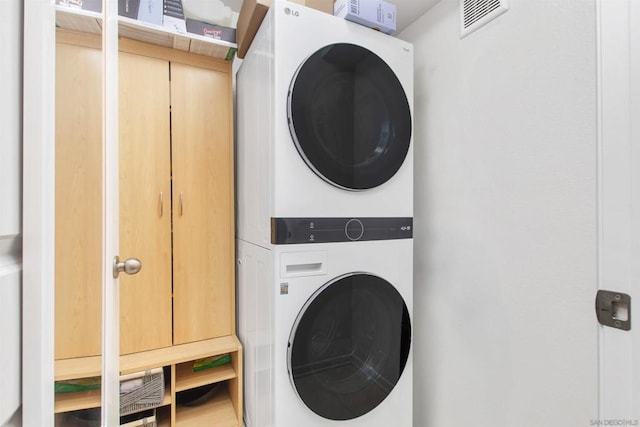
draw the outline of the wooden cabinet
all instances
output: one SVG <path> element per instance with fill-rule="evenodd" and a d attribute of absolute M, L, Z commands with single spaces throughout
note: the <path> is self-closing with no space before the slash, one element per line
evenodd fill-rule
<path fill-rule="evenodd" d="M 142 260 L 142 269 L 136 276 L 120 275 L 120 333 L 121 371 L 171 366 L 170 391 L 165 410 L 171 415 L 162 417 L 167 425 L 203 425 L 201 417 L 210 418 L 213 412 L 224 419 L 236 420 L 222 425 L 242 425 L 241 346 L 235 335 L 233 169 L 231 87 L 231 63 L 125 39 L 120 39 L 119 88 L 120 258 L 136 257 Z M 58 29 L 56 91 L 56 299 L 55 352 L 56 380 L 98 375 L 101 346 L 101 255 L 102 217 L 101 64 L 100 37 Z M 175 405 L 175 394 L 194 385 L 224 382 L 226 391 L 203 407 L 185 409 Z M 224 352 L 232 353 L 233 364 L 213 375 L 188 373 L 187 365 L 197 358 Z M 89 396 L 56 396 L 56 413 L 99 406 L 94 393 Z"/>
<path fill-rule="evenodd" d="M 61 359 L 99 354 L 101 350 L 101 289 L 102 261 L 100 255 L 102 246 L 102 192 L 101 107 L 101 51 L 89 47 L 58 43 L 56 53 L 56 140 L 55 295 L 55 359 Z"/>
<path fill-rule="evenodd" d="M 121 277 L 121 352 L 125 354 L 171 345 L 171 286 L 173 282 L 173 344 L 183 344 L 233 333 L 233 239 L 233 212 L 230 85 L 228 73 L 183 63 L 125 53 L 120 54 L 120 252 L 123 257 L 136 256 L 143 260 L 143 270 L 135 275 Z"/>
<path fill-rule="evenodd" d="M 120 254 L 122 258 L 134 256 L 142 260 L 143 268 L 137 275 L 122 275 L 120 281 L 121 353 L 125 354 L 233 334 L 234 320 L 232 134 L 230 70 L 225 70 L 213 59 L 192 64 L 168 59 L 142 55 L 145 45 L 133 41 L 127 45 L 136 53 L 120 52 L 120 148 Z M 57 199 L 57 278 L 56 358 L 92 356 L 100 352 L 100 283 L 101 195 L 100 52 L 90 46 L 58 43 L 58 72 Z"/>
<path fill-rule="evenodd" d="M 174 237 L 174 343 L 179 344 L 233 333 L 234 313 L 233 306 L 234 296 L 233 287 L 228 285 L 234 282 L 233 267 L 234 259 L 233 236 L 232 153 L 230 124 L 232 120 L 230 104 L 231 91 L 228 75 L 180 63 L 171 62 L 172 142 Z"/>
<path fill-rule="evenodd" d="M 119 81 L 119 175 L 120 185 L 119 198 L 120 258 L 136 257 L 143 261 L 141 272 L 131 276 L 122 274 L 120 278 L 120 352 L 126 354 L 170 346 L 172 342 L 172 272 L 171 229 L 172 215 L 170 203 L 171 197 L 171 144 L 169 66 L 166 60 L 131 54 L 124 52 L 119 55 L 120 76 Z"/>

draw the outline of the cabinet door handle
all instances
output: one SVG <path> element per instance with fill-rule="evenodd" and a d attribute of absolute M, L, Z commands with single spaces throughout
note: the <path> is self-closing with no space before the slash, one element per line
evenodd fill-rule
<path fill-rule="evenodd" d="M 163 215 L 163 192 L 160 192 L 159 199 L 159 214 L 161 218 Z"/>
<path fill-rule="evenodd" d="M 184 193 L 180 192 L 180 199 L 179 204 L 180 204 L 179 208 L 180 216 L 183 216 L 183 194 Z"/>

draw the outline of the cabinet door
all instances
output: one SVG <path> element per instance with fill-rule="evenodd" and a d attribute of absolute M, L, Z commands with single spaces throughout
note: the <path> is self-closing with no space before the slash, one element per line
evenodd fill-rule
<path fill-rule="evenodd" d="M 233 212 L 231 126 L 231 86 L 229 74 L 173 62 L 171 68 L 172 142 L 174 238 L 174 344 L 178 344 L 232 334 L 233 330 L 234 302 L 233 261 Z"/>
<path fill-rule="evenodd" d="M 102 309 L 102 136 L 101 51 L 90 47 L 56 43 L 56 156 L 55 177 L 56 183 L 55 207 L 55 359 L 62 359 L 97 355 L 101 353 Z"/>
<path fill-rule="evenodd" d="M 119 56 L 120 77 L 119 84 L 119 116 L 120 138 L 119 148 L 120 202 L 120 257 L 136 256 L 142 260 L 142 269 L 137 275 L 120 275 L 120 353 L 124 354 L 170 346 L 172 341 L 171 304 L 171 192 L 169 82 L 169 65 L 167 61 L 121 52 Z"/>

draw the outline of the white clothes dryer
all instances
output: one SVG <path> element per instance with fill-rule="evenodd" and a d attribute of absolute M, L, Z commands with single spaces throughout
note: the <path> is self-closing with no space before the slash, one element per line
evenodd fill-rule
<path fill-rule="evenodd" d="M 282 245 L 265 248 L 241 240 L 237 240 L 238 266 L 239 334 L 244 346 L 244 391 L 246 427 L 301 427 L 351 426 L 362 427 L 410 427 L 412 423 L 412 309 L 413 303 L 412 280 L 412 238 L 383 241 Z"/>
<path fill-rule="evenodd" d="M 274 0 L 237 74 L 237 165 L 238 237 L 263 246 L 270 243 L 270 219 L 275 218 L 318 217 L 413 217 L 413 156 L 412 133 L 413 85 L 413 48 L 411 44 L 348 21 L 290 2 Z"/>

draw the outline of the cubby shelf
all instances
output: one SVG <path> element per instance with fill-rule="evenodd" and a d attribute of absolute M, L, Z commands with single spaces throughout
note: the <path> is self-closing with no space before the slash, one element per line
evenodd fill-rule
<path fill-rule="evenodd" d="M 92 390 L 90 391 L 71 393 L 58 393 L 55 397 L 54 413 L 59 413 L 77 410 L 87 409 L 97 407 L 101 405 L 101 390 Z"/>
<path fill-rule="evenodd" d="M 92 408 L 99 407 L 101 404 L 101 390 L 92 390 L 92 391 L 69 393 L 57 393 L 55 399 L 54 413 L 59 413 Z M 171 404 L 172 400 L 171 395 L 171 390 L 170 385 L 166 385 L 162 406 Z"/>
<path fill-rule="evenodd" d="M 170 407 L 166 406 L 159 408 L 156 411 L 156 418 L 158 426 L 159 427 L 170 427 L 171 425 L 171 411 Z"/>
<path fill-rule="evenodd" d="M 121 374 L 125 374 L 173 364 L 178 364 L 210 356 L 238 351 L 240 343 L 236 336 L 231 335 L 149 351 L 120 356 L 120 368 Z M 54 373 L 56 381 L 97 376 L 101 376 L 101 356 L 56 360 L 54 364 Z"/>
<path fill-rule="evenodd" d="M 214 383 L 225 383 L 209 402 L 193 407 L 176 405 L 175 426 L 195 426 L 210 425 L 216 427 L 236 427 L 240 416 L 238 410 L 242 407 L 241 397 L 238 397 L 238 388 L 241 383 L 241 375 L 238 371 L 242 363 L 242 348 L 236 336 L 227 336 L 167 348 L 121 356 L 120 363 L 122 373 L 135 372 L 162 366 L 176 366 L 169 381 L 165 381 L 165 396 L 162 403 L 163 409 L 162 416 L 158 417 L 161 426 L 171 426 L 170 413 L 166 408 L 173 404 L 173 396 L 179 392 Z M 75 358 L 55 361 L 55 377 L 57 381 L 73 378 L 100 376 L 100 357 Z M 65 412 L 100 407 L 101 403 L 101 394 L 100 389 L 86 392 L 56 394 L 55 403 L 55 413 L 59 414 Z M 232 358 L 231 363 L 202 371 L 194 372 L 192 368 L 194 360 L 216 355 L 221 355 L 230 353 Z"/>
<path fill-rule="evenodd" d="M 176 392 L 198 387 L 204 385 L 223 381 L 234 378 L 237 376 L 235 371 L 230 364 L 225 365 L 203 371 L 194 372 L 189 364 L 182 364 L 177 366 L 176 371 Z"/>
<path fill-rule="evenodd" d="M 209 401 L 201 405 L 193 407 L 177 406 L 176 411 L 176 425 L 179 427 L 200 427 L 204 426 L 217 427 L 238 427 L 238 419 L 230 397 L 226 389 L 219 392 Z"/>
<path fill-rule="evenodd" d="M 233 43 L 201 36 L 190 33 L 179 33 L 160 26 L 124 17 L 119 15 L 119 36 L 161 46 L 168 47 L 183 51 L 216 58 L 229 60 L 233 58 L 237 45 Z M 58 5 L 56 9 L 56 23 L 58 27 L 88 33 L 100 34 L 102 30 L 102 17 L 100 13 L 70 8 Z"/>

